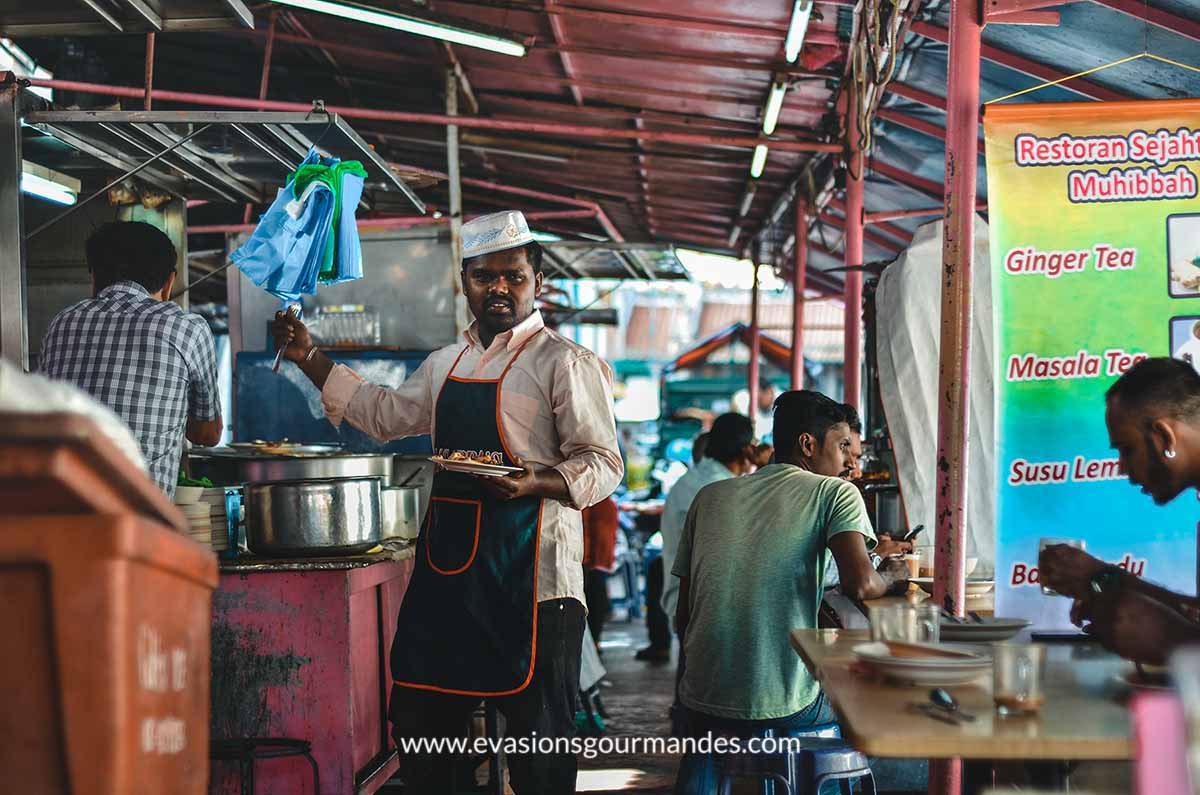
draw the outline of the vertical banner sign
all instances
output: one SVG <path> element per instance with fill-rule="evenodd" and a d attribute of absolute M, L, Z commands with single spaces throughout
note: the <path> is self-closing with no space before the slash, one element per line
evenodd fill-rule
<path fill-rule="evenodd" d="M 997 446 L 996 607 L 999 615 L 1029 618 L 1044 628 L 1068 627 L 1069 599 L 1043 594 L 1038 581 L 1037 558 L 1040 538 L 1081 539 L 1092 554 L 1176 591 L 1195 593 L 1198 506 L 1191 491 L 1162 508 L 1127 481 L 1110 446 L 1104 420 L 1104 393 L 1117 377 L 1143 357 L 1173 355 L 1200 364 L 1200 100 L 988 106 L 985 113 L 988 196 L 997 360 L 996 395 Z"/>

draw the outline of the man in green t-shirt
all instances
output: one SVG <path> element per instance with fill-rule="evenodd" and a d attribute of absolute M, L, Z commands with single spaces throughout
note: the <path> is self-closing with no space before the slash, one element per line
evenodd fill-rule
<path fill-rule="evenodd" d="M 829 550 L 837 566 L 843 593 L 859 601 L 905 591 L 907 570 L 902 560 L 888 558 L 877 572 L 867 552 L 877 544 L 859 490 L 838 476 L 855 466 L 852 434 L 842 405 L 814 391 L 793 391 L 782 394 L 774 404 L 774 437 L 777 461 L 750 476 L 720 481 L 702 489 L 692 503 L 672 571 L 681 580 L 676 622 L 688 661 L 680 688 L 680 699 L 686 709 L 690 733 L 698 737 L 710 732 L 747 735 L 769 727 L 780 733 L 833 720 L 819 687 L 787 641 L 791 628 L 815 628 Z M 685 755 L 676 785 L 676 793 L 715 793 L 715 767 L 710 755 Z"/>

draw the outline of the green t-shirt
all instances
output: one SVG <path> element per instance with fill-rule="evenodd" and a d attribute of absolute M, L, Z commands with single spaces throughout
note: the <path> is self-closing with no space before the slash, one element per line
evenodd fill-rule
<path fill-rule="evenodd" d="M 690 578 L 690 615 L 685 638 L 686 665 L 679 696 L 687 707 L 707 714 L 734 719 L 757 720 L 790 716 L 810 705 L 819 693 L 818 685 L 790 645 L 788 635 L 793 628 L 816 628 L 829 539 L 840 532 L 862 533 L 869 550 L 876 542 L 861 495 L 853 485 L 837 478 L 819 476 L 788 464 L 773 464 L 748 477 L 725 480 L 703 488 L 692 503 L 672 571 L 677 576 Z"/>

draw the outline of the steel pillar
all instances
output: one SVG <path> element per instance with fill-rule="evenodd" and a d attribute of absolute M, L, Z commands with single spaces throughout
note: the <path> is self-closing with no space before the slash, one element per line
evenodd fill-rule
<path fill-rule="evenodd" d="M 804 388 L 804 368 L 803 351 L 804 311 L 807 268 L 808 227 L 807 200 L 798 190 L 795 205 L 795 239 L 794 248 L 792 340 L 790 364 L 791 374 L 791 389 L 796 390 Z"/>
<path fill-rule="evenodd" d="M 947 100 L 947 140 L 945 166 L 943 260 L 938 407 L 938 421 L 934 603 L 960 617 L 965 611 L 965 527 L 967 495 L 970 383 L 971 379 L 972 277 L 977 170 L 982 18 L 979 5 L 975 0 L 951 0 Z M 962 791 L 962 760 L 930 761 L 930 792 L 947 795 Z"/>
<path fill-rule="evenodd" d="M 848 268 L 863 265 L 864 209 L 864 157 L 858 147 L 861 135 L 858 125 L 858 104 L 861 100 L 856 87 L 851 86 L 847 106 L 847 130 L 850 153 L 847 168 L 845 199 L 846 212 L 844 246 L 844 263 Z M 844 305 L 844 384 L 843 401 L 857 408 L 860 404 L 860 359 L 862 292 L 862 272 L 853 270 L 845 272 Z"/>
<path fill-rule="evenodd" d="M 760 296 L 759 273 L 759 264 L 756 260 L 753 264 L 753 281 L 752 279 L 750 330 L 751 334 L 750 355 L 748 371 L 749 410 L 748 415 L 753 422 L 756 418 L 758 410 L 759 384 L 761 349 L 761 340 L 759 324 L 759 302 Z"/>
<path fill-rule="evenodd" d="M 0 194 L 0 355 L 23 369 L 28 369 L 28 345 L 26 315 L 27 290 L 26 285 L 24 228 L 21 187 L 22 163 L 22 143 L 20 121 L 22 106 L 22 91 L 10 72 L 0 88 Z"/>

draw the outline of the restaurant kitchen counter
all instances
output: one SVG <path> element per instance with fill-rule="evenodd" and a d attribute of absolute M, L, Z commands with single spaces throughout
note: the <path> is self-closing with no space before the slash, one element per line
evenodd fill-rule
<path fill-rule="evenodd" d="M 250 554 L 241 555 L 236 558 L 220 561 L 219 569 L 222 574 L 277 571 L 333 571 L 363 568 L 384 561 L 401 561 L 411 559 L 414 555 L 414 545 L 410 545 L 395 549 L 384 548 L 381 552 L 347 556 L 289 558 L 285 559 L 263 557 Z"/>
<path fill-rule="evenodd" d="M 413 570 L 412 548 L 391 552 L 333 558 L 272 560 L 250 557 L 221 562 L 219 587 L 213 597 L 211 737 L 215 740 L 279 737 L 310 741 L 323 793 L 372 793 L 397 770 L 397 759 L 389 737 L 386 705 L 391 686 L 388 659 L 399 607 Z M 255 795 L 312 795 L 312 770 L 301 756 L 257 761 L 254 772 Z M 237 762 L 212 762 L 211 793 L 239 793 L 239 772 Z"/>

